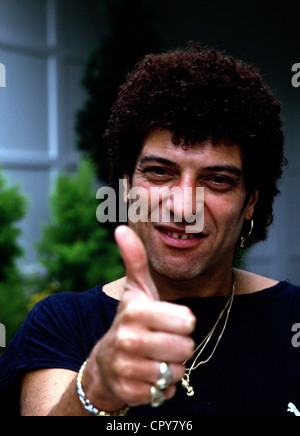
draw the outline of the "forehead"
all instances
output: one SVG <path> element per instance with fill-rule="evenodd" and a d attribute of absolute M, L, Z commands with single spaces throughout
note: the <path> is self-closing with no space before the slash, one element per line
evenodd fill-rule
<path fill-rule="evenodd" d="M 240 146 L 236 144 L 228 146 L 221 142 L 215 145 L 208 139 L 203 142 L 199 142 L 194 145 L 182 148 L 183 142 L 178 145 L 174 145 L 172 141 L 173 136 L 172 132 L 164 130 L 153 130 L 144 139 L 140 153 L 137 162 L 143 161 L 143 158 L 150 156 L 165 157 L 178 165 L 188 165 L 189 167 L 222 164 L 234 165 L 242 171 L 242 152 Z"/>

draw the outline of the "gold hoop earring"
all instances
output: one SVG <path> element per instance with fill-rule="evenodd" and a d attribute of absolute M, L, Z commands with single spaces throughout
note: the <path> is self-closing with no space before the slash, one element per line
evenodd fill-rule
<path fill-rule="evenodd" d="M 253 219 L 251 219 L 250 224 L 250 229 L 247 235 L 243 237 L 241 237 L 238 253 L 239 260 L 242 261 L 243 257 L 242 256 L 242 249 L 245 248 L 245 243 L 248 238 L 249 238 L 253 231 L 254 223 Z"/>

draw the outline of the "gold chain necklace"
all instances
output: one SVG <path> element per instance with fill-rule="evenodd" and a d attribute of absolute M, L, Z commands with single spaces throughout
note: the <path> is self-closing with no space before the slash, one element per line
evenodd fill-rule
<path fill-rule="evenodd" d="M 233 276 L 232 289 L 231 295 L 227 301 L 225 306 L 219 315 L 217 320 L 213 327 L 208 334 L 195 350 L 193 354 L 198 353 L 189 369 L 188 367 L 181 381 L 182 386 L 187 390 L 187 396 L 194 396 L 194 390 L 190 383 L 190 376 L 192 371 L 197 369 L 201 365 L 207 363 L 212 357 L 222 337 L 226 327 L 231 309 L 234 297 L 235 291 L 235 276 L 233 272 Z M 226 310 L 227 310 L 225 321 L 223 327 L 215 345 L 211 353 L 208 358 L 204 360 L 197 363 L 200 357 L 213 335 L 217 327 L 219 322 L 222 318 Z M 186 360 L 184 366 L 187 362 Z"/>

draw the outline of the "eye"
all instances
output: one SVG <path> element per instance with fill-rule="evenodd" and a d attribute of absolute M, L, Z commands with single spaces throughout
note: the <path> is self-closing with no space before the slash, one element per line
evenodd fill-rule
<path fill-rule="evenodd" d="M 211 179 L 213 182 L 217 184 L 230 183 L 230 180 L 229 179 L 219 175 L 215 176 L 214 175 Z"/>
<path fill-rule="evenodd" d="M 162 167 L 158 166 L 153 166 L 145 169 L 144 172 L 149 175 L 158 177 L 169 176 L 170 174 L 170 172 L 166 169 Z"/>
<path fill-rule="evenodd" d="M 153 167 L 149 169 L 148 170 L 148 171 L 153 173 L 154 174 L 162 176 L 162 175 L 166 175 L 167 173 L 167 172 L 164 168 L 160 167 Z"/>
<path fill-rule="evenodd" d="M 170 169 L 160 166 L 151 166 L 144 168 L 142 171 L 149 182 L 158 183 L 166 183 L 170 181 L 174 176 L 174 175 Z"/>
<path fill-rule="evenodd" d="M 219 175 L 216 175 L 209 177 L 207 181 L 207 185 L 213 189 L 218 190 L 228 190 L 232 188 L 235 182 L 230 178 L 226 176 Z"/>

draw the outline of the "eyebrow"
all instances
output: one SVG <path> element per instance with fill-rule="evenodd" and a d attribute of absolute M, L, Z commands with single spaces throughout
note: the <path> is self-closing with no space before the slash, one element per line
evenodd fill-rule
<path fill-rule="evenodd" d="M 240 179 L 242 175 L 242 171 L 237 167 L 233 165 L 229 165 L 223 164 L 225 165 L 217 165 L 204 167 L 203 170 L 210 172 L 227 172 L 234 175 Z M 176 166 L 176 163 L 168 159 L 155 155 L 147 155 L 143 157 L 142 157 L 139 162 L 142 165 L 146 163 L 153 162 L 155 162 L 160 163 L 166 165 Z"/>
<path fill-rule="evenodd" d="M 140 159 L 139 163 L 143 165 L 144 164 L 150 162 L 155 162 L 167 165 L 171 165 L 175 166 L 176 164 L 172 161 L 168 159 L 159 156 L 153 155 L 146 155 Z"/>
<path fill-rule="evenodd" d="M 242 171 L 237 167 L 233 165 L 220 165 L 216 166 L 211 166 L 203 168 L 207 171 L 212 172 L 222 172 L 224 171 L 234 175 L 240 178 L 242 175 Z"/>

